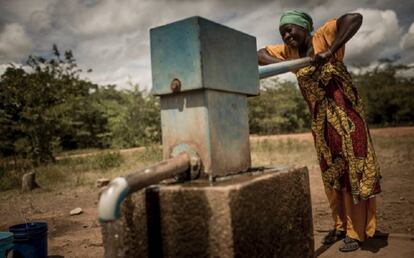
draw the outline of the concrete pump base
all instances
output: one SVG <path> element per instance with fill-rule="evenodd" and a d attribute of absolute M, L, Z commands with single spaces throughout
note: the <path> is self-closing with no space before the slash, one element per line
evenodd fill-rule
<path fill-rule="evenodd" d="M 153 186 L 131 195 L 123 202 L 121 219 L 115 222 L 101 224 L 106 257 L 272 257 L 313 257 L 314 247 L 311 200 L 307 167 L 303 168 L 268 168 L 258 172 L 254 172 L 223 178 L 212 184 L 204 180 L 198 180 L 188 183 Z"/>

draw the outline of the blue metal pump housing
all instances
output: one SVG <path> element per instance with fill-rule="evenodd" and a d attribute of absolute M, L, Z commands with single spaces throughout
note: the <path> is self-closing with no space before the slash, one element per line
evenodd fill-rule
<path fill-rule="evenodd" d="M 247 96 L 259 95 L 259 77 L 257 65 L 256 38 L 246 34 L 197 16 L 152 29 L 150 30 L 152 73 L 153 85 L 152 94 L 160 96 L 163 151 L 164 159 L 169 158 L 173 149 L 179 144 L 186 144 L 195 150 L 200 157 L 202 165 L 202 175 L 214 177 L 243 172 L 250 168 L 251 164 L 249 136 Z"/>

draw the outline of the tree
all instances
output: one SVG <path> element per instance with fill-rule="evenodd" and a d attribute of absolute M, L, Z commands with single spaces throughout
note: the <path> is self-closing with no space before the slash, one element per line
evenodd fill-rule
<path fill-rule="evenodd" d="M 292 82 L 287 81 L 281 82 L 276 79 L 271 79 L 262 83 L 262 88 L 259 97 L 254 97 L 249 99 L 249 116 L 250 132 L 254 134 L 272 134 L 294 132 L 303 131 L 309 127 L 310 119 L 308 109 L 297 86 Z"/>
<path fill-rule="evenodd" d="M 158 100 L 155 97 L 146 95 L 146 91 L 140 91 L 138 85 L 131 85 L 131 90 L 117 90 L 113 84 L 105 87 L 101 87 L 96 93 L 99 100 L 100 109 L 105 115 L 108 120 L 108 126 L 110 133 L 111 145 L 118 147 L 129 147 L 142 146 L 154 143 L 159 143 L 161 138 L 160 119 L 160 109 Z"/>
<path fill-rule="evenodd" d="M 414 78 L 404 77 L 397 76 L 397 71 L 410 68 L 403 65 L 394 65 L 388 62 L 385 66 L 374 69 L 365 73 L 353 76 L 356 85 L 365 103 L 367 119 L 369 124 L 380 126 L 393 126 L 413 124 L 414 120 L 414 115 L 412 111 L 414 108 L 414 103 L 412 100 L 412 96 L 414 96 Z"/>
<path fill-rule="evenodd" d="M 87 105 L 90 92 L 97 89 L 97 85 L 78 78 L 82 70 L 78 68 L 75 60 L 71 51 L 66 51 L 62 57 L 57 47 L 53 45 L 53 55 L 48 59 L 36 56 L 29 56 L 27 63 L 31 70 L 27 71 L 21 67 L 9 66 L 1 77 L 0 86 L 0 130 L 1 152 L 2 156 L 18 155 L 32 159 L 35 165 L 55 159 L 53 153 L 56 148 L 61 146 L 61 141 L 68 137 L 77 138 L 86 130 L 90 135 L 95 136 L 106 129 L 100 128 L 95 132 L 91 131 L 90 108 L 81 105 Z M 95 118 L 100 118 L 99 113 L 92 113 Z"/>

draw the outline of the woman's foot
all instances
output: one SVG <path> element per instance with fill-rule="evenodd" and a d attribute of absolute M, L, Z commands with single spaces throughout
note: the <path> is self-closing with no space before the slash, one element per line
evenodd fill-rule
<path fill-rule="evenodd" d="M 354 251 L 358 249 L 360 245 L 358 241 L 348 237 L 347 237 L 343 240 L 343 244 L 339 249 L 339 251 L 344 252 L 349 252 Z"/>
<path fill-rule="evenodd" d="M 345 231 L 344 231 L 333 229 L 334 230 L 329 231 L 327 235 L 323 238 L 322 243 L 324 245 L 329 245 L 334 243 L 344 238 L 345 238 L 346 234 Z"/>

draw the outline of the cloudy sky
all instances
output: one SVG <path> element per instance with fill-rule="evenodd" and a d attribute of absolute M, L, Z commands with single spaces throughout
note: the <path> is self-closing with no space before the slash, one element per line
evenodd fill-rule
<path fill-rule="evenodd" d="M 365 17 L 360 32 L 347 44 L 347 55 L 346 62 L 351 65 L 366 66 L 381 58 L 389 58 L 405 64 L 414 64 L 414 0 L 281 0 L 277 1 L 257 0 L 226 1 L 222 0 L 71 0 L 0 0 L 0 74 L 9 63 L 23 63 L 29 54 L 45 55 L 51 52 L 52 44 L 56 43 L 60 50 L 72 50 L 80 67 L 85 69 L 92 68 L 93 72 L 86 76 L 92 81 L 101 84 L 116 84 L 120 87 L 128 87 L 128 82 L 137 83 L 143 88 L 151 86 L 151 80 L 149 38 L 149 29 L 191 16 L 198 15 L 247 33 L 256 37 L 258 48 L 268 44 L 280 43 L 281 39 L 277 31 L 280 14 L 286 10 L 297 9 L 306 11 L 313 17 L 316 28 L 327 20 L 349 12 L 359 12 Z"/>

